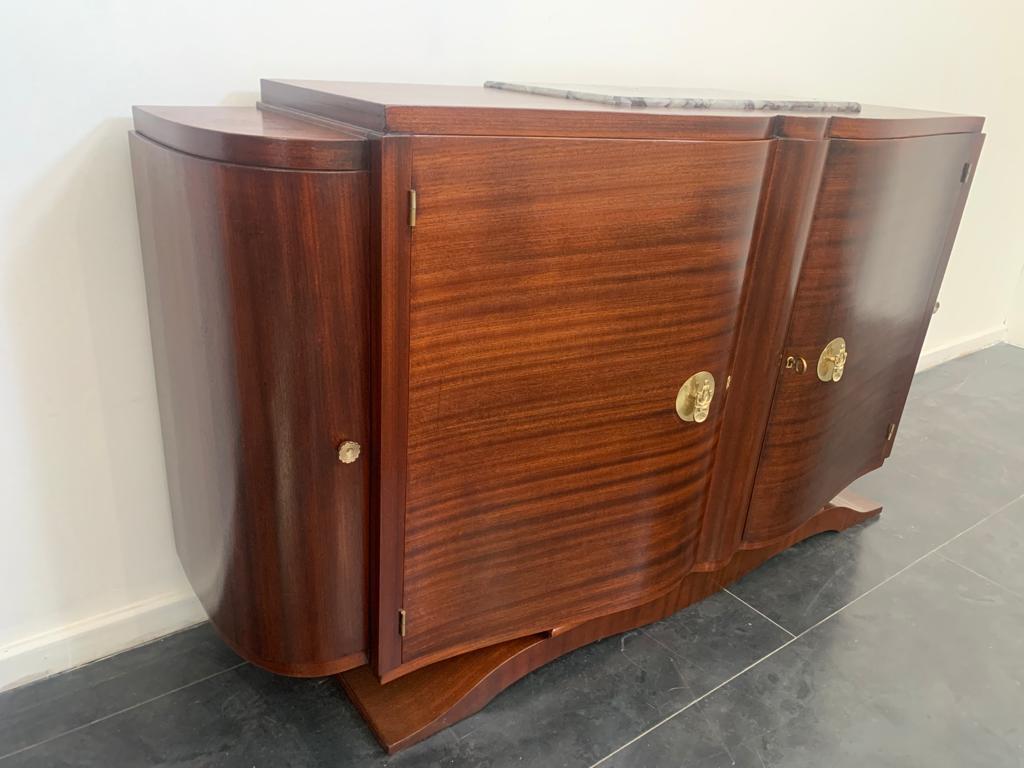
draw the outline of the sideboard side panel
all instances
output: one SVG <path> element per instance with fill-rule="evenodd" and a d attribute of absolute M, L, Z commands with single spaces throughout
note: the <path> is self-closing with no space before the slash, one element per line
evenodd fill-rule
<path fill-rule="evenodd" d="M 336 446 L 345 439 L 368 445 L 367 338 L 367 172 L 286 171 L 219 163 L 181 154 L 132 133 L 131 144 L 155 366 L 176 545 L 183 567 L 217 630 L 244 658 L 276 672 L 300 676 L 332 674 L 366 662 L 366 497 L 368 462 L 339 463 Z"/>

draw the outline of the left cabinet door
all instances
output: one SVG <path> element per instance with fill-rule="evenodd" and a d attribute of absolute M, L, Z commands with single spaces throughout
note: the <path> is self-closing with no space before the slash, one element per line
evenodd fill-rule
<path fill-rule="evenodd" d="M 406 635 L 401 638 L 401 671 L 509 638 L 556 628 L 646 602 L 678 582 L 693 563 L 748 257 L 771 141 L 720 142 L 420 137 L 411 142 L 411 185 L 417 192 L 417 218 L 408 247 L 408 348 L 407 445 L 383 448 L 403 452 L 405 501 L 399 583 Z M 706 422 L 686 422 L 676 415 L 677 392 L 688 377 L 703 370 L 713 374 L 716 389 Z"/>

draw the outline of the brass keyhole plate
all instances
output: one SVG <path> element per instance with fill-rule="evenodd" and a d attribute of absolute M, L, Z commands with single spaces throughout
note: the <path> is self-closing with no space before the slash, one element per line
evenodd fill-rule
<path fill-rule="evenodd" d="M 684 382 L 677 395 L 675 407 L 678 416 L 682 421 L 701 423 L 707 419 L 715 391 L 715 380 L 713 375 L 706 371 L 701 371 L 692 375 Z"/>
<path fill-rule="evenodd" d="M 806 359 L 800 356 L 791 355 L 786 358 L 785 368 L 794 370 L 798 374 L 802 374 L 806 371 L 807 367 Z"/>
<path fill-rule="evenodd" d="M 846 342 L 843 337 L 837 337 L 828 343 L 822 351 L 817 366 L 817 376 L 823 382 L 838 382 L 843 376 L 848 358 Z"/>

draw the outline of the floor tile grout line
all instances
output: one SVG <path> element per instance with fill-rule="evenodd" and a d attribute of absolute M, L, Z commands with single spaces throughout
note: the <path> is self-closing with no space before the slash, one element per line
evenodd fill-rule
<path fill-rule="evenodd" d="M 769 653 L 749 665 L 734 675 L 703 694 L 677 711 L 667 716 L 657 723 L 592 764 L 589 768 L 595 768 L 685 711 L 716 692 L 753 668 L 804 636 L 846 609 L 880 588 L 946 546 L 1024 498 L 1024 494 L 1021 494 L 942 543 L 938 545 L 852 600 L 831 613 Z"/>
<path fill-rule="evenodd" d="M 783 631 L 792 638 L 796 638 L 795 634 L 762 612 L 727 588 L 723 588 L 722 590 L 740 602 L 745 606 Z"/>
<path fill-rule="evenodd" d="M 156 701 L 172 694 L 186 689 L 194 685 L 204 682 L 248 664 L 248 662 L 240 661 L 239 663 L 160 694 L 136 703 L 88 722 L 54 735 L 35 743 L 18 749 L 0 756 L 0 762 L 14 756 L 64 737 L 94 725 Z"/>
<path fill-rule="evenodd" d="M 690 702 L 677 711 L 667 716 L 632 739 L 592 764 L 589 768 L 595 768 L 629 746 L 717 691 L 757 665 L 780 651 L 797 640 L 800 636 L 795 636 L 762 657 L 756 660 L 746 667 L 729 678 Z"/>
<path fill-rule="evenodd" d="M 938 554 L 941 558 L 950 563 L 994 586 L 995 586 L 1021 599 L 1024 599 L 1024 594 L 997 581 L 969 567 L 952 557 L 940 551 Z"/>

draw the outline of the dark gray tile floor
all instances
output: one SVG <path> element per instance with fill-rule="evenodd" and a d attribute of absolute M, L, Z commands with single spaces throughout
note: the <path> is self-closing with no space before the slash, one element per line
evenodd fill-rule
<path fill-rule="evenodd" d="M 331 681 L 282 679 L 239 661 L 205 625 L 30 686 L 0 695 L 0 766 L 240 766 L 499 766 L 765 768 L 808 766 L 1024 766 L 1024 350 L 1001 345 L 917 376 L 892 457 L 883 469 L 857 482 L 857 490 L 886 504 L 881 519 L 846 532 L 815 537 L 778 556 L 730 588 L 660 623 L 583 648 L 544 667 L 507 690 L 480 713 L 393 758 L 385 758 L 343 694 Z"/>

